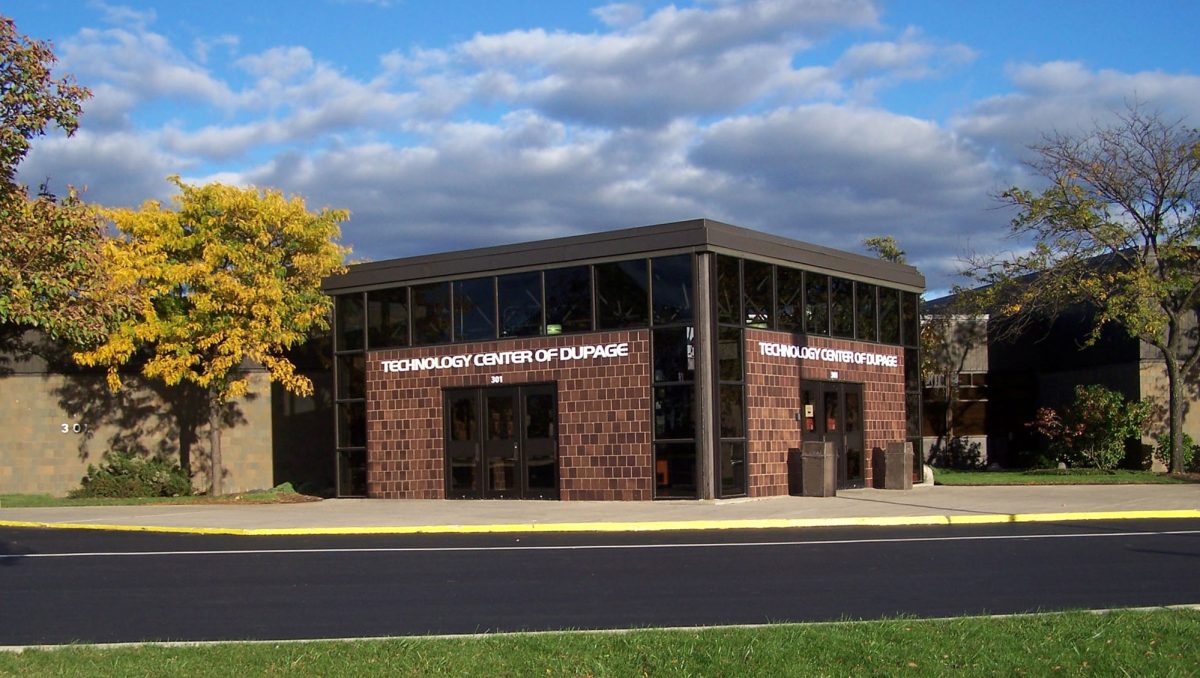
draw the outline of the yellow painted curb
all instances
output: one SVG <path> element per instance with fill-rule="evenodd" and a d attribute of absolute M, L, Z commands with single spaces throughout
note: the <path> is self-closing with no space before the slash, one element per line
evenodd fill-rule
<path fill-rule="evenodd" d="M 900 516 L 682 521 L 540 523 L 508 523 L 504 524 L 274 528 L 240 528 L 194 527 L 17 521 L 0 521 L 0 527 L 89 530 L 244 536 L 361 535 L 524 533 L 635 532 L 698 530 L 764 529 L 866 526 L 966 525 L 1103 520 L 1166 519 L 1200 519 L 1200 510 L 1160 510 L 1002 514 Z"/>

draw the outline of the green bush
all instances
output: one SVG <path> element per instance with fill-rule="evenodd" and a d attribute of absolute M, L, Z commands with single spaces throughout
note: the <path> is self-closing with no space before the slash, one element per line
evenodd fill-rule
<path fill-rule="evenodd" d="M 1118 392 L 1100 385 L 1078 385 L 1075 390 L 1075 400 L 1062 415 L 1051 408 L 1040 408 L 1035 419 L 1029 426 L 1048 438 L 1051 450 L 1059 460 L 1073 466 L 1110 469 L 1124 459 L 1126 440 L 1139 437 L 1151 408 L 1147 401 L 1128 401 Z"/>
<path fill-rule="evenodd" d="M 1183 433 L 1183 467 L 1185 471 L 1193 472 L 1200 471 L 1200 448 L 1188 434 Z M 1156 445 L 1153 452 L 1154 458 L 1170 468 L 1171 459 L 1170 440 L 1169 433 L 1165 432 L 1155 435 Z"/>
<path fill-rule="evenodd" d="M 105 453 L 101 466 L 90 465 L 80 488 L 68 493 L 71 498 L 96 497 L 169 497 L 192 495 L 191 480 L 180 466 L 162 458 L 147 458 L 137 457 L 124 452 Z"/>

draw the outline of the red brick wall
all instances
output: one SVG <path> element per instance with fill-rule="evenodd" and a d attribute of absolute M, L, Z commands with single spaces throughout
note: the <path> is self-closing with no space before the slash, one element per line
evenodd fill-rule
<path fill-rule="evenodd" d="M 838 382 L 862 383 L 864 400 L 865 474 L 866 487 L 873 487 L 873 449 L 885 447 L 886 442 L 905 440 L 903 351 L 901 347 L 768 331 L 746 329 L 745 336 L 747 417 L 748 421 L 748 450 L 749 496 L 769 496 L 787 494 L 787 450 L 800 446 L 800 425 L 794 417 L 801 408 L 800 380 L 830 381 L 830 370 L 839 372 Z M 761 355 L 758 341 L 794 345 L 868 352 L 898 356 L 898 367 L 857 365 Z"/>
<path fill-rule="evenodd" d="M 654 484 L 650 421 L 650 363 L 648 330 L 623 331 L 374 351 L 368 353 L 367 376 L 368 496 L 384 498 L 443 498 L 445 489 L 442 411 L 442 389 L 491 385 L 491 377 L 500 375 L 504 385 L 557 382 L 560 497 L 564 500 L 652 500 Z M 629 356 L 526 364 L 395 372 L 384 372 L 380 361 L 429 357 L 605 344 L 629 342 Z"/>

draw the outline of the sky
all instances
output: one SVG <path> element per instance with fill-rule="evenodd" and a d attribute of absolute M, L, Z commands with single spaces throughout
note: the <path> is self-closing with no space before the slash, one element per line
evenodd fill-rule
<path fill-rule="evenodd" d="M 53 42 L 59 73 L 69 73 L 93 92 L 74 137 L 54 132 L 36 141 L 19 172 L 26 184 L 80 187 L 89 202 L 128 207 L 174 195 L 168 177 L 275 188 L 304 197 L 309 208 L 350 209 L 341 233 L 355 260 L 379 260 L 704 217 L 858 253 L 866 236 L 892 235 L 924 275 L 933 295 L 959 282 L 964 257 L 1025 247 L 1007 237 L 1012 214 L 994 197 L 1009 186 L 1039 187 L 1028 148 L 1053 132 L 1076 134 L 1107 124 L 1131 103 L 1200 126 L 1200 55 L 1187 37 L 1200 20 L 1200 3 L 1189 0 L 1141 2 L 1106 0 L 708 0 L 611 3 L 570 0 L 298 0 L 131 2 L 19 0 L 0 8 L 24 35 Z"/>

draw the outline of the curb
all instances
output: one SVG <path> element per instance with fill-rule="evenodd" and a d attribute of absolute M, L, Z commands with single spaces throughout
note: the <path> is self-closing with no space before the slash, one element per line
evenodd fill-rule
<path fill-rule="evenodd" d="M 1174 519 L 1200 519 L 1200 509 L 1158 510 L 1004 514 L 773 519 L 616 522 L 530 523 L 394 526 L 273 528 L 239 528 L 36 522 L 30 521 L 0 521 L 0 527 L 20 528 L 86 530 L 239 536 L 368 535 L 524 533 L 639 532 L 702 530 L 770 529 L 866 526 L 935 526 L 1106 520 Z"/>

